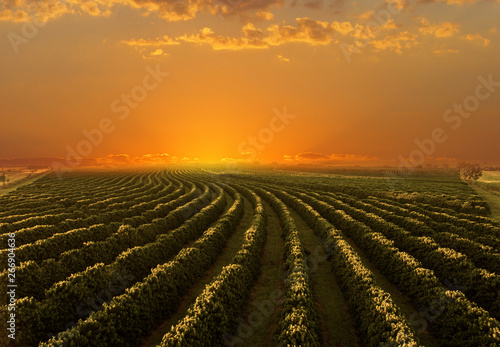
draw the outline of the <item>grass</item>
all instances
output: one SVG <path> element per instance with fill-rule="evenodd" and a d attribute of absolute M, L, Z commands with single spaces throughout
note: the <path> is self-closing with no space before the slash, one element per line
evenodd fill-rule
<path fill-rule="evenodd" d="M 500 188 L 500 171 L 484 171 L 482 176 L 481 177 L 478 181 L 478 182 L 482 182 L 489 183 L 499 188 Z"/>
<path fill-rule="evenodd" d="M 49 173 L 52 171 L 48 171 L 43 173 L 37 174 L 35 174 L 35 176 L 21 182 L 15 183 L 11 186 L 9 188 L 3 189 L 0 185 L 0 195 L 4 195 L 10 193 L 14 191 L 18 188 L 22 186 L 27 185 L 33 182 Z"/>
<path fill-rule="evenodd" d="M 475 184 L 486 190 L 487 190 L 496 195 L 500 196 L 500 171 L 485 171 L 482 176 L 479 180 L 475 182 Z"/>
<path fill-rule="evenodd" d="M 473 184 L 475 185 L 471 185 L 475 192 L 487 202 L 490 207 L 491 213 L 490 217 L 500 222 L 500 195 L 486 188 L 481 185 Z"/>

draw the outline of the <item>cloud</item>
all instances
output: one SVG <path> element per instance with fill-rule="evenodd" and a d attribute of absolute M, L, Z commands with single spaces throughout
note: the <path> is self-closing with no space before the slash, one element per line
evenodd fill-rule
<path fill-rule="evenodd" d="M 420 4 L 430 4 L 443 3 L 447 5 L 456 5 L 461 6 L 465 4 L 473 4 L 482 0 L 417 0 L 416 2 Z M 410 1 L 408 0 L 403 0 L 408 3 Z M 398 1 L 400 0 L 395 0 Z"/>
<path fill-rule="evenodd" d="M 368 44 L 374 52 L 388 50 L 400 54 L 405 49 L 409 49 L 419 44 L 418 40 L 419 34 L 408 31 L 397 31 L 400 26 L 391 19 L 387 21 L 378 28 L 366 27 L 357 23 L 335 21 L 331 22 L 313 20 L 306 17 L 295 19 L 296 25 L 284 24 L 273 24 L 265 28 L 257 28 L 253 23 L 249 23 L 242 27 L 240 36 L 233 37 L 216 34 L 211 28 L 206 27 L 195 33 L 182 35 L 174 39 L 166 36 L 152 40 L 146 39 L 134 39 L 121 42 L 136 47 L 140 47 L 168 45 L 174 45 L 183 42 L 208 45 L 215 50 L 263 49 L 290 43 L 303 43 L 311 45 L 327 45 L 333 43 L 339 43 L 342 37 L 354 38 L 356 42 L 351 46 L 354 51 L 362 44 Z M 440 37 L 446 37 L 458 31 L 458 24 L 449 23 L 431 24 L 426 19 L 419 19 L 420 26 L 417 32 Z M 281 61 L 288 62 L 288 58 L 277 56 Z M 479 39 L 478 36 L 470 36 L 466 39 Z M 392 33 L 381 37 L 386 31 Z M 151 52 L 145 56 L 150 56 Z"/>
<path fill-rule="evenodd" d="M 459 24 L 449 22 L 445 22 L 440 24 L 431 24 L 426 18 L 421 18 L 420 22 L 421 26 L 419 29 L 420 32 L 425 35 L 433 35 L 438 38 L 443 38 L 452 36 L 459 31 L 458 27 L 461 25 Z"/>
<path fill-rule="evenodd" d="M 361 19 L 372 19 L 375 13 L 375 11 L 371 10 L 364 12 L 358 15 L 353 15 L 353 17 Z"/>
<path fill-rule="evenodd" d="M 246 24 L 242 29 L 243 36 L 239 37 L 228 37 L 220 35 L 216 35 L 211 28 L 205 27 L 195 34 L 183 35 L 175 39 L 179 41 L 202 44 L 208 44 L 215 50 L 230 50 L 253 49 L 267 48 L 270 46 L 277 46 L 293 42 L 300 42 L 312 45 L 326 45 L 334 41 L 337 33 L 345 35 L 355 30 L 349 22 L 336 22 L 317 21 L 306 18 L 296 18 L 296 26 L 288 25 L 272 25 L 264 30 L 255 27 L 253 23 Z"/>
<path fill-rule="evenodd" d="M 403 48 L 411 48 L 417 44 L 416 40 L 417 36 L 418 35 L 405 31 L 394 34 L 385 36 L 383 39 L 370 42 L 376 52 L 388 49 L 393 51 L 401 55 Z"/>
<path fill-rule="evenodd" d="M 44 23 L 52 19 L 58 18 L 67 13 L 75 13 L 75 11 L 72 7 L 72 4 L 67 1 L 49 0 L 8 0 L 2 2 L 0 5 L 0 20 L 14 22 L 31 22 L 36 21 L 42 23 Z"/>
<path fill-rule="evenodd" d="M 18 10 L 14 11 L 9 9 L 4 9 L 0 11 L 0 21 L 22 22 L 27 22 L 30 18 L 30 17 L 26 11 L 22 10 Z"/>
<path fill-rule="evenodd" d="M 258 19 L 266 20 L 270 20 L 274 19 L 274 15 L 270 12 L 266 11 L 260 11 L 256 13 L 255 17 Z"/>
<path fill-rule="evenodd" d="M 296 27 L 289 25 L 273 25 L 267 29 L 268 35 L 266 41 L 271 45 L 279 45 L 290 42 L 305 42 L 314 45 L 322 45 L 329 44 L 332 40 L 332 34 L 334 29 L 330 23 L 325 21 L 315 21 L 308 18 L 296 18 L 297 25 Z"/>
<path fill-rule="evenodd" d="M 322 0 L 295 0 L 291 3 L 291 7 L 303 6 L 304 7 L 312 9 L 320 9 L 324 7 L 324 1 Z"/>
<path fill-rule="evenodd" d="M 159 48 L 155 48 L 157 49 L 150 50 L 149 52 L 144 52 L 146 53 L 142 54 L 143 59 L 155 59 L 170 55 L 169 54 L 169 53 L 164 52 L 163 49 Z"/>
<path fill-rule="evenodd" d="M 483 37 L 479 34 L 478 33 L 474 34 L 468 34 L 462 38 L 469 41 L 478 41 L 485 47 L 487 47 L 490 42 L 490 40 Z"/>
<path fill-rule="evenodd" d="M 350 154 L 325 154 L 313 152 L 304 152 L 294 155 L 296 156 L 286 155 L 284 156 L 284 160 L 288 162 L 313 162 L 321 164 L 345 164 L 358 162 L 363 161 L 375 161 L 380 159 L 373 156 Z"/>
<path fill-rule="evenodd" d="M 286 58 L 281 55 L 278 54 L 277 57 L 280 61 L 285 62 L 290 62 L 290 59 Z"/>
<path fill-rule="evenodd" d="M 159 56 L 164 54 L 163 50 L 161 49 L 157 49 L 150 54 L 152 56 Z"/>
<path fill-rule="evenodd" d="M 173 39 L 166 35 L 161 38 L 157 38 L 152 40 L 148 39 L 142 39 L 144 38 L 126 40 L 120 41 L 123 43 L 130 46 L 137 46 L 141 47 L 148 46 L 156 46 L 177 45 L 181 44 L 179 42 Z"/>
<path fill-rule="evenodd" d="M 182 1 L 162 0 L 130 0 L 137 7 L 146 9 L 150 12 L 156 13 L 159 17 L 169 21 L 183 21 L 195 18 L 197 13 L 204 7 L 204 4 L 208 4 L 208 2 L 201 0 L 186 0 Z"/>
<path fill-rule="evenodd" d="M 92 16 L 109 16 L 111 15 L 111 11 L 108 7 L 104 10 L 100 8 L 98 3 L 94 1 L 87 1 L 82 3 L 80 7 L 82 11 Z"/>
<path fill-rule="evenodd" d="M 436 49 L 438 50 L 434 50 L 433 53 L 438 54 L 455 54 L 459 52 L 458 50 L 452 49 Z"/>
<path fill-rule="evenodd" d="M 408 7 L 409 7 L 409 0 L 386 0 L 385 2 L 387 6 L 390 6 L 397 10 L 402 10 Z"/>
<path fill-rule="evenodd" d="M 89 157 L 73 158 L 75 159 L 79 159 L 79 165 L 74 168 L 93 166 L 109 166 L 132 165 L 160 165 L 170 163 L 192 163 L 199 162 L 198 158 L 181 157 L 173 156 L 167 153 L 160 153 L 156 154 L 146 154 L 138 156 L 133 156 L 126 154 L 112 154 L 105 157 Z M 8 166 L 17 166 L 40 165 L 50 167 L 54 162 L 68 166 L 66 162 L 65 158 L 53 158 L 18 158 L 4 159 L 0 158 L 0 164 Z"/>
<path fill-rule="evenodd" d="M 251 19 L 263 19 L 268 20 L 272 19 L 272 14 L 266 11 L 268 9 L 273 6 L 278 7 L 284 5 L 284 0 L 191 0 L 130 0 L 135 6 L 148 9 L 148 11 L 155 12 L 162 18 L 168 21 L 176 21 L 189 20 L 195 18 L 199 12 L 208 12 L 212 14 L 221 15 L 228 17 L 233 16 L 238 16 L 247 21 Z"/>
<path fill-rule="evenodd" d="M 170 154 L 166 153 L 161 153 L 157 154 L 147 154 L 140 156 L 134 157 L 132 160 L 133 163 L 138 164 L 144 165 L 147 164 L 156 164 L 167 163 L 176 162 L 180 159 L 179 158 L 175 156 L 171 156 Z"/>
<path fill-rule="evenodd" d="M 178 45 L 181 43 L 166 35 L 161 38 L 151 39 L 142 39 L 144 38 L 126 40 L 122 40 L 121 43 L 125 44 L 132 47 L 141 54 L 144 59 L 158 58 L 169 54 L 165 52 L 159 47 L 174 45 Z"/>
<path fill-rule="evenodd" d="M 134 157 L 127 154 L 120 154 L 110 155 L 106 157 L 102 158 L 96 158 L 98 165 L 159 165 L 169 163 L 177 163 L 196 162 L 200 160 L 198 158 L 194 158 L 184 157 L 180 158 L 176 156 L 173 156 L 167 153 L 159 153 L 155 154 L 146 154 Z"/>
<path fill-rule="evenodd" d="M 445 3 L 449 5 L 457 5 L 461 6 L 465 4 L 465 3 L 469 3 L 472 4 L 477 2 L 481 0 L 444 0 Z"/>
<path fill-rule="evenodd" d="M 399 25 L 395 24 L 394 20 L 393 19 L 389 19 L 387 22 L 380 26 L 381 30 L 387 30 L 396 29 L 402 26 L 403 25 Z"/>
<path fill-rule="evenodd" d="M 58 18 L 66 14 L 84 14 L 92 16 L 110 16 L 112 13 L 112 8 L 116 5 L 139 7 L 130 0 L 4 0 L 0 5 L 0 21 L 24 22 L 33 21 L 46 22 L 50 20 Z"/>
<path fill-rule="evenodd" d="M 184 35 L 177 38 L 179 40 L 192 43 L 203 44 L 208 44 L 215 50 L 230 50 L 253 49 L 259 49 L 266 48 L 267 44 L 263 41 L 261 37 L 263 33 L 259 29 L 255 29 L 254 25 L 250 23 L 241 29 L 245 37 L 236 38 L 217 35 L 211 29 L 206 27 L 200 30 L 198 34 Z"/>
<path fill-rule="evenodd" d="M 340 22 L 336 21 L 331 23 L 331 28 L 332 26 L 333 30 L 343 35 L 346 35 L 354 31 L 354 28 L 350 22 L 344 21 L 346 22 Z"/>
<path fill-rule="evenodd" d="M 126 154 L 117 154 L 115 155 L 109 155 L 105 158 L 101 158 L 100 161 L 103 162 L 112 163 L 125 164 L 130 163 L 130 156 Z"/>
<path fill-rule="evenodd" d="M 142 11 L 146 15 L 154 13 L 159 17 L 168 21 L 183 21 L 193 19 L 201 12 L 227 16 L 238 16 L 246 21 L 253 20 L 272 20 L 274 15 L 266 10 L 272 7 L 278 7 L 284 5 L 284 0 L 4 0 L 0 6 L 0 20 L 16 22 L 21 21 L 31 21 L 35 18 L 42 22 L 59 17 L 66 13 L 79 14 L 85 14 L 93 16 L 110 16 L 115 5 L 127 6 Z"/>
<path fill-rule="evenodd" d="M 302 153 L 295 155 L 295 159 L 298 160 L 315 160 L 326 159 L 330 159 L 330 156 L 328 155 L 318 153 L 310 152 L 306 152 Z"/>

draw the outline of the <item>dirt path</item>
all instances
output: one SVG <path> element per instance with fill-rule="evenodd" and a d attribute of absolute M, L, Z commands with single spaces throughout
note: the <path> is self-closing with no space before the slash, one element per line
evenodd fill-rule
<path fill-rule="evenodd" d="M 500 222 L 500 196 L 497 195 L 490 192 L 489 191 L 477 186 L 478 185 L 471 185 L 475 192 L 480 196 L 487 202 L 490 207 L 491 211 L 491 213 L 490 217 Z"/>
<path fill-rule="evenodd" d="M 315 300 L 322 325 L 323 335 L 322 345 L 327 346 L 360 346 L 359 342 L 356 336 L 356 332 L 354 328 L 354 322 L 349 310 L 348 304 L 344 298 L 333 273 L 331 264 L 327 259 L 327 255 L 323 247 L 311 228 L 307 224 L 295 211 L 291 210 L 291 213 L 299 230 L 300 235 L 300 239 L 303 244 L 308 255 L 308 263 L 310 270 L 310 278 L 312 282 Z"/>
<path fill-rule="evenodd" d="M 239 329 L 236 333 L 236 340 L 240 342 L 237 346 L 275 346 L 274 338 L 279 321 L 280 305 L 280 300 L 283 296 L 283 265 L 284 243 L 281 235 L 282 233 L 279 218 L 268 203 L 263 201 L 267 214 L 267 234 L 261 262 L 261 273 L 255 284 L 251 290 L 250 295 L 241 317 L 244 322 L 240 321 Z"/>

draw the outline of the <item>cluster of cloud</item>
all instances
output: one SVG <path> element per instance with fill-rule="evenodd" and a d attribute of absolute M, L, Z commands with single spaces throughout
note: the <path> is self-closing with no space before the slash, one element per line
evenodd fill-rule
<path fill-rule="evenodd" d="M 111 16 L 113 7 L 117 5 L 126 6 L 142 10 L 145 15 L 156 13 L 159 17 L 169 21 L 189 20 L 195 18 L 198 13 L 203 11 L 213 14 L 229 16 L 238 16 L 249 19 L 271 20 L 274 16 L 266 10 L 273 6 L 278 7 L 284 5 L 284 0 L 165 0 L 4 0 L 0 5 L 0 20 L 16 22 L 22 22 L 36 20 L 43 22 L 60 17 L 65 14 L 87 14 L 93 16 Z"/>
<path fill-rule="evenodd" d="M 195 34 L 185 35 L 178 37 L 177 40 L 187 42 L 201 44 L 208 44 L 215 50 L 263 49 L 272 46 L 277 46 L 291 42 L 302 42 L 314 45 L 325 45 L 331 43 L 335 33 L 344 34 L 355 30 L 349 22 L 332 22 L 316 21 L 305 17 L 303 18 L 296 18 L 296 26 L 290 25 L 279 25 L 275 24 L 270 26 L 265 30 L 257 28 L 251 23 L 246 24 L 241 31 L 243 36 L 237 37 L 228 37 L 215 34 L 212 29 L 205 27 Z"/>
<path fill-rule="evenodd" d="M 400 54 L 405 50 L 419 45 L 426 39 L 438 40 L 459 37 L 460 25 L 452 22 L 431 23 L 427 19 L 419 17 L 414 18 L 415 26 L 411 28 L 402 28 L 403 24 L 397 24 L 393 18 L 389 19 L 376 28 L 363 23 L 370 20 L 373 16 L 373 11 L 368 11 L 356 18 L 363 18 L 362 22 L 340 21 L 327 22 L 315 20 L 305 17 L 295 19 L 295 25 L 283 23 L 270 25 L 265 28 L 257 28 L 252 22 L 244 25 L 239 36 L 226 36 L 216 34 L 211 28 L 205 27 L 194 33 L 186 34 L 173 38 L 166 36 L 154 39 L 134 39 L 122 42 L 139 50 L 149 47 L 150 49 L 179 44 L 183 42 L 209 46 L 215 50 L 265 49 L 290 43 L 302 43 L 312 45 L 326 45 L 354 40 L 354 45 L 361 43 L 370 45 L 374 52 L 387 50 Z M 477 33 L 460 36 L 461 39 L 479 42 L 484 47 L 488 46 L 489 40 Z M 435 53 L 449 53 L 456 52 L 455 48 L 439 49 L 433 48 Z M 278 55 L 278 59 L 283 62 L 289 62 L 288 58 Z"/>
<path fill-rule="evenodd" d="M 331 22 L 310 20 L 312 19 L 305 17 L 303 18 L 296 18 L 296 25 L 282 25 L 274 24 L 264 29 L 256 28 L 253 23 L 248 23 L 241 29 L 242 35 L 239 37 L 231 37 L 215 34 L 213 30 L 207 27 L 203 28 L 196 33 L 179 36 L 174 39 L 165 37 L 152 40 L 142 39 L 134 39 L 122 42 L 134 47 L 171 45 L 186 42 L 198 44 L 208 44 L 215 50 L 261 49 L 293 42 L 300 42 L 312 45 L 326 45 L 332 42 L 338 42 L 334 35 L 346 35 L 350 33 L 354 33 L 356 28 L 349 22 Z"/>
<path fill-rule="evenodd" d="M 365 162 L 375 162 L 381 160 L 377 157 L 364 155 L 348 154 L 327 154 L 312 152 L 304 152 L 294 155 L 285 155 L 283 159 L 287 162 L 306 163 L 312 163 L 324 165 L 339 164 L 348 164 Z"/>
<path fill-rule="evenodd" d="M 337 165 L 374 166 L 398 167 L 400 163 L 397 159 L 389 158 L 383 158 L 374 156 L 351 154 L 327 154 L 312 152 L 305 152 L 294 155 L 284 155 L 284 162 L 293 165 L 298 165 L 333 166 Z M 425 167 L 455 167 L 459 159 L 448 157 L 438 157 L 426 156 L 422 166 Z"/>
<path fill-rule="evenodd" d="M 60 17 L 65 14 L 85 14 L 93 16 L 110 16 L 116 5 L 126 6 L 140 10 L 144 15 L 155 14 L 168 21 L 183 21 L 195 18 L 199 12 L 203 12 L 230 17 L 235 16 L 248 20 L 273 20 L 273 14 L 266 10 L 272 7 L 279 7 L 285 4 L 284 0 L 155 0 L 4 0 L 0 5 L 0 20 L 16 22 L 36 21 L 43 22 Z"/>
<path fill-rule="evenodd" d="M 315 21 L 308 18 L 296 18 L 296 26 L 288 25 L 271 25 L 265 30 L 257 28 L 253 23 L 249 23 L 243 26 L 241 30 L 242 35 L 239 37 L 233 37 L 218 35 L 210 28 L 207 27 L 203 28 L 196 33 L 182 35 L 175 38 L 165 36 L 153 39 L 142 39 L 144 38 L 125 40 L 122 43 L 132 47 L 142 53 L 148 50 L 151 53 L 162 47 L 173 45 L 178 45 L 182 42 L 197 44 L 205 44 L 216 50 L 264 49 L 273 46 L 277 46 L 291 42 L 301 42 L 313 45 L 325 45 L 332 42 L 334 33 L 344 34 L 355 30 L 349 22 L 334 22 L 330 23 L 321 21 Z M 278 55 L 279 59 L 284 62 L 289 62 L 289 59 Z"/>
<path fill-rule="evenodd" d="M 233 36 L 220 35 L 208 27 L 204 27 L 195 32 L 187 33 L 174 38 L 167 35 L 153 39 L 137 38 L 122 41 L 122 43 L 134 48 L 146 59 L 162 57 L 168 55 L 164 48 L 185 43 L 207 45 L 216 50 L 265 49 L 294 42 L 312 45 L 346 44 L 352 42 L 350 46 L 355 51 L 361 46 L 370 46 L 373 52 L 390 51 L 400 54 L 429 40 L 447 39 L 454 37 L 479 44 L 486 47 L 490 41 L 478 33 L 470 33 L 460 34 L 460 24 L 449 22 L 434 23 L 425 18 L 417 16 L 405 24 L 397 23 L 397 18 L 386 17 L 383 23 L 379 21 L 380 14 L 388 8 L 404 11 L 415 5 L 437 2 L 444 2 L 454 5 L 477 0 L 386 0 L 376 5 L 378 12 L 373 9 L 348 16 L 349 20 L 331 22 L 311 19 L 307 17 L 296 18 L 294 23 L 272 23 L 260 29 L 254 23 L 261 21 L 273 21 L 274 15 L 268 10 L 285 6 L 285 0 L 4 0 L 0 5 L 0 21 L 26 22 L 33 21 L 45 22 L 68 13 L 96 16 L 109 16 L 115 6 L 127 6 L 141 11 L 144 16 L 154 14 L 168 21 L 180 21 L 193 19 L 201 12 L 227 17 L 236 16 L 246 22 L 239 35 Z M 321 0 L 294 0 L 289 6 L 303 6 L 314 9 L 326 6 L 340 8 L 344 6 L 345 0 L 335 0 L 328 2 Z M 456 47 L 434 47 L 430 50 L 438 54 L 458 52 Z M 278 55 L 278 60 L 289 63 L 289 59 Z M 376 18 L 380 25 L 372 26 Z"/>
<path fill-rule="evenodd" d="M 288 63 L 289 61 L 290 63 L 290 59 L 283 56 L 279 54 L 278 53 L 277 57 L 280 61 Z"/>
<path fill-rule="evenodd" d="M 184 35 L 177 38 L 178 40 L 193 43 L 202 43 L 209 44 L 215 50 L 237 50 L 247 48 L 266 48 L 269 46 L 262 39 L 263 33 L 261 29 L 256 29 L 252 23 L 250 23 L 242 27 L 243 37 L 236 38 L 223 36 L 215 34 L 212 29 L 206 27 L 202 29 L 196 34 Z"/>
<path fill-rule="evenodd" d="M 132 47 L 141 54 L 144 59 L 156 58 L 168 55 L 163 49 L 165 46 L 178 45 L 181 43 L 171 38 L 167 35 L 162 36 L 164 37 L 153 39 L 138 39 L 124 40 L 120 42 L 124 44 Z"/>
<path fill-rule="evenodd" d="M 112 8 L 117 4 L 126 5 L 130 4 L 130 0 L 4 0 L 0 5 L 0 21 L 20 22 L 37 21 L 43 23 L 60 17 L 66 14 L 87 14 L 93 16 L 110 16 L 112 12 Z"/>
<path fill-rule="evenodd" d="M 154 165 L 186 163 L 195 163 L 200 162 L 198 158 L 179 157 L 174 155 L 170 155 L 166 153 L 162 153 L 158 154 L 147 154 L 139 156 L 131 156 L 127 154 L 114 154 L 98 158 L 88 157 L 78 158 L 81 159 L 79 167 L 100 166 L 140 165 Z M 0 157 L 0 164 L 8 166 L 21 166 L 36 165 L 50 167 L 55 161 L 62 164 L 66 163 L 64 158 L 19 158 L 1 159 Z"/>
<path fill-rule="evenodd" d="M 478 33 L 474 34 L 468 34 L 463 37 L 465 40 L 472 41 L 476 41 L 480 42 L 485 48 L 490 42 L 490 40 L 483 37 L 479 34 Z"/>
<path fill-rule="evenodd" d="M 169 21 L 181 21 L 190 20 L 197 17 L 199 13 L 206 13 L 228 17 L 238 17 L 246 21 L 272 20 L 274 16 L 269 10 L 286 6 L 293 7 L 304 7 L 319 10 L 327 8 L 337 14 L 345 12 L 346 0 L 293 0 L 287 3 L 283 0 L 3 0 L 0 4 L 0 21 L 23 22 L 36 20 L 43 22 L 60 17 L 65 14 L 85 14 L 93 16 L 110 16 L 117 5 L 136 9 L 146 16 L 151 14 L 155 14 L 162 19 Z M 418 4 L 443 3 L 450 5 L 463 5 L 467 3 L 474 3 L 480 0 L 386 0 L 376 6 L 391 6 L 400 10 L 412 8 Z"/>
<path fill-rule="evenodd" d="M 180 157 L 166 153 L 160 153 L 158 154 L 146 154 L 139 156 L 131 156 L 127 154 L 117 154 L 109 155 L 106 157 L 97 159 L 97 162 L 101 164 L 103 163 L 110 164 L 121 164 L 144 165 L 166 164 L 171 163 L 194 163 L 200 160 L 197 158 Z"/>
<path fill-rule="evenodd" d="M 450 37 L 459 32 L 459 28 L 460 24 L 447 22 L 436 24 L 431 24 L 426 18 L 421 18 L 421 26 L 419 29 L 420 32 L 425 35 L 433 35 L 438 38 Z"/>
<path fill-rule="evenodd" d="M 131 156 L 127 154 L 119 154 L 109 155 L 103 158 L 94 158 L 94 164 L 98 166 L 105 165 L 157 165 L 173 163 L 195 163 L 200 160 L 197 158 L 179 157 L 174 155 L 170 155 L 166 153 L 161 153 L 159 154 L 147 154 L 139 156 Z"/>
<path fill-rule="evenodd" d="M 403 48 L 409 49 L 417 44 L 417 35 L 406 31 L 388 35 L 384 38 L 380 40 L 373 40 L 371 43 L 373 47 L 375 52 L 384 50 L 388 49 L 402 55 Z"/>

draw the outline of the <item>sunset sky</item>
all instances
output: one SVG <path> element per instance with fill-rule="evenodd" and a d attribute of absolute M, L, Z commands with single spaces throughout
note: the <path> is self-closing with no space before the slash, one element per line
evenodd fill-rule
<path fill-rule="evenodd" d="M 169 160 L 218 162 L 222 160 L 337 163 L 397 163 L 405 157 L 416 164 L 422 152 L 432 164 L 454 159 L 496 164 L 500 162 L 500 1 L 452 0 L 395 1 L 293 0 L 5 0 L 0 3 L 0 115 L 0 158 L 35 157 L 67 157 L 69 148 L 83 156 L 95 158 L 145 158 L 149 155 Z"/>

